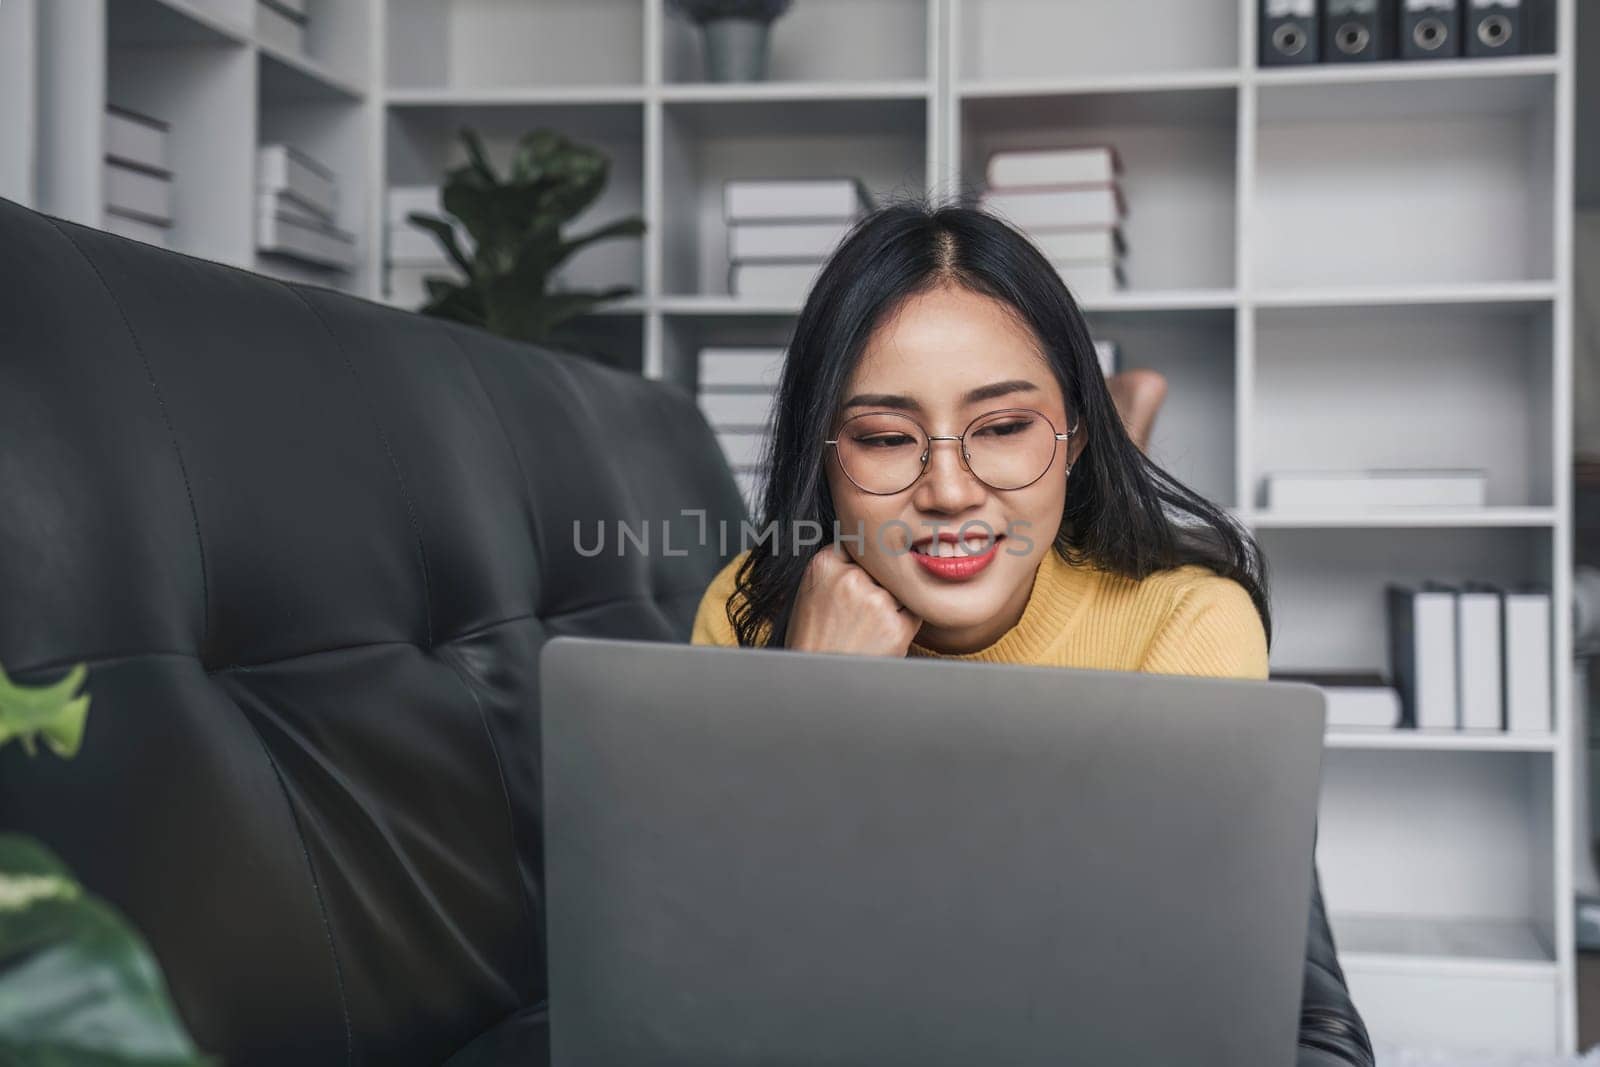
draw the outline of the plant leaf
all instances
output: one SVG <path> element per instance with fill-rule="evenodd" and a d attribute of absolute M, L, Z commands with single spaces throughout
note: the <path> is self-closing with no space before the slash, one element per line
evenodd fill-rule
<path fill-rule="evenodd" d="M 469 127 L 462 127 L 459 131 L 459 137 L 467 152 L 470 167 L 482 180 L 484 184 L 492 186 L 499 184 L 499 180 L 489 160 L 480 136 Z"/>
<path fill-rule="evenodd" d="M 0 667 L 0 746 L 17 738 L 29 755 L 33 754 L 36 739 L 42 738 L 45 744 L 60 756 L 70 757 L 76 754 L 81 745 L 90 698 L 77 692 L 88 674 L 86 666 L 80 663 L 55 683 L 43 686 L 21 686 L 11 681 Z"/>
<path fill-rule="evenodd" d="M 472 273 L 472 263 L 461 248 L 453 225 L 446 220 L 417 212 L 411 212 L 407 217 L 408 222 L 433 234 L 453 261 L 470 277 Z"/>
<path fill-rule="evenodd" d="M 0 1062 L 49 1067 L 75 1065 L 90 1067 L 203 1067 L 215 1061 L 198 1053 L 179 1019 L 157 965 L 144 941 L 112 908 L 85 892 L 58 858 L 33 840 L 15 835 L 0 835 Z"/>

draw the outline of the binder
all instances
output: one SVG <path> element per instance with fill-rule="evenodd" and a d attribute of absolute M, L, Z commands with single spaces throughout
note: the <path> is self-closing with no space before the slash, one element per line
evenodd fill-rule
<path fill-rule="evenodd" d="M 1402 585 L 1388 585 L 1386 592 L 1390 662 L 1390 674 L 1401 697 L 1403 713 L 1402 725 L 1427 730 L 1455 729 L 1458 725 L 1456 616 L 1455 589 L 1426 582 L 1420 589 Z"/>
<path fill-rule="evenodd" d="M 1504 729 L 1502 652 L 1502 591 L 1482 583 L 1465 583 L 1457 599 L 1457 648 L 1461 727 L 1466 730 L 1499 731 Z"/>
<path fill-rule="evenodd" d="M 1316 0 L 1261 0 L 1259 27 L 1259 62 L 1262 67 L 1316 63 L 1319 55 L 1319 38 Z"/>
<path fill-rule="evenodd" d="M 1526 29 L 1523 22 L 1524 6 L 1521 0 L 1468 0 L 1463 36 L 1466 55 L 1473 57 L 1518 54 L 1525 51 Z"/>
<path fill-rule="evenodd" d="M 1429 59 L 1458 57 L 1462 54 L 1461 13 L 1460 0 L 1403 0 L 1400 20 L 1400 54 L 1402 59 Z"/>
<path fill-rule="evenodd" d="M 1395 56 L 1394 34 L 1395 16 L 1394 0 L 1325 0 L 1322 34 L 1322 57 L 1325 62 L 1367 62 L 1391 59 Z"/>
<path fill-rule="evenodd" d="M 1506 723 L 1508 732 L 1522 734 L 1547 734 L 1553 729 L 1552 715 L 1551 596 L 1544 587 L 1527 587 L 1519 591 L 1505 593 L 1504 601 L 1504 650 Z"/>

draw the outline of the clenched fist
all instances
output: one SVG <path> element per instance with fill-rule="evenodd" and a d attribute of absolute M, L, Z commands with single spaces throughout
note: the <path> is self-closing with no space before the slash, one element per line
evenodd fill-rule
<path fill-rule="evenodd" d="M 815 555 L 805 570 L 787 631 L 786 646 L 795 650 L 904 657 L 923 621 L 906 608 L 841 549 L 828 545 Z"/>

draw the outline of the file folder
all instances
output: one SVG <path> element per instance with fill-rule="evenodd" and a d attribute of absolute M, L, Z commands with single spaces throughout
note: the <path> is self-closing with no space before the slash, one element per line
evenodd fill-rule
<path fill-rule="evenodd" d="M 1404 726 L 1427 730 L 1450 730 L 1459 727 L 1456 616 L 1456 589 L 1430 581 L 1419 588 L 1391 584 L 1386 589 L 1388 632 L 1390 651 L 1390 673 L 1401 696 Z"/>
<path fill-rule="evenodd" d="M 1463 37 L 1465 54 L 1474 57 L 1515 54 L 1525 51 L 1524 42 L 1526 35 L 1523 20 L 1523 0 L 1468 0 Z"/>
<path fill-rule="evenodd" d="M 1394 37 L 1395 13 L 1394 0 L 1325 0 L 1322 34 L 1322 57 L 1325 62 L 1367 62 L 1395 58 Z"/>
<path fill-rule="evenodd" d="M 1316 0 L 1261 0 L 1260 15 L 1260 65 L 1265 67 L 1316 63 L 1319 55 Z"/>
<path fill-rule="evenodd" d="M 1459 57 L 1462 53 L 1461 14 L 1460 0 L 1402 0 L 1403 5 L 1400 20 L 1400 54 L 1403 59 L 1427 59 Z"/>

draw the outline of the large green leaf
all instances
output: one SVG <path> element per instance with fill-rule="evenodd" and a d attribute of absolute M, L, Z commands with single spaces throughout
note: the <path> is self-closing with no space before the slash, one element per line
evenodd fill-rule
<path fill-rule="evenodd" d="M 16 738 L 30 755 L 34 754 L 36 740 L 42 738 L 47 747 L 65 758 L 75 755 L 81 744 L 90 697 L 76 694 L 86 676 L 87 668 L 79 663 L 56 683 L 37 687 L 19 686 L 11 681 L 0 667 L 0 747 Z"/>
<path fill-rule="evenodd" d="M 158 968 L 143 940 L 109 907 L 86 893 L 56 857 L 34 841 L 13 835 L 0 835 L 0 1063 L 26 1067 L 194 1067 L 216 1062 L 198 1053 L 180 1023 Z"/>

